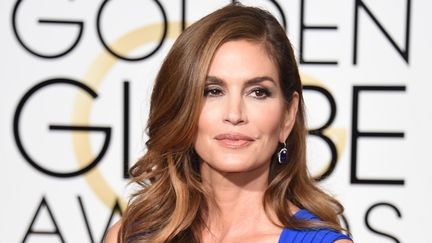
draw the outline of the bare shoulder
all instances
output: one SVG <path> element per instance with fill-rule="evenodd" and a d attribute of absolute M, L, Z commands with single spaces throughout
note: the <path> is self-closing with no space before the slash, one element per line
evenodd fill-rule
<path fill-rule="evenodd" d="M 338 240 L 333 243 L 353 243 L 353 241 L 346 239 L 340 239 L 342 240 Z"/>
<path fill-rule="evenodd" d="M 113 225 L 112 225 L 108 231 L 108 232 L 105 239 L 104 243 L 116 243 L 118 242 L 117 239 L 121 225 L 121 220 L 120 220 Z"/>

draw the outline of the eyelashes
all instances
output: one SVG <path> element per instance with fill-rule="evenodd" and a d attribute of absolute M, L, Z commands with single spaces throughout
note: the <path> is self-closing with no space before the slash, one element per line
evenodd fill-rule
<path fill-rule="evenodd" d="M 222 96 L 223 94 L 223 90 L 221 88 L 215 87 L 213 87 L 209 86 L 211 87 L 206 87 L 204 90 L 204 96 L 207 97 L 213 97 Z"/>
<path fill-rule="evenodd" d="M 256 99 L 265 99 L 272 96 L 272 92 L 268 88 L 262 87 L 254 87 L 246 91 L 246 94 Z M 214 86 L 209 86 L 204 89 L 204 96 L 207 97 L 217 97 L 225 95 L 225 91 L 220 87 Z"/>
<path fill-rule="evenodd" d="M 258 87 L 251 89 L 251 95 L 256 98 L 259 99 L 264 99 L 268 97 L 271 97 L 272 94 L 270 90 L 266 88 Z"/>

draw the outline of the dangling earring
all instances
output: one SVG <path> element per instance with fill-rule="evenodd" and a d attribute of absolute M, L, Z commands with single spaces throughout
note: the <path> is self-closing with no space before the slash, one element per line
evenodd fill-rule
<path fill-rule="evenodd" d="M 278 162 L 279 164 L 283 164 L 287 162 L 287 151 L 286 144 L 284 141 L 283 149 L 282 147 L 278 153 Z"/>

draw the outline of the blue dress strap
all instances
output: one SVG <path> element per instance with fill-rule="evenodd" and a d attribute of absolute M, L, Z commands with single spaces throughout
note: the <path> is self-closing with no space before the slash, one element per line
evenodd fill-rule
<path fill-rule="evenodd" d="M 332 243 L 337 240 L 343 239 L 347 239 L 352 240 L 347 236 L 331 229 L 324 228 L 316 229 L 305 229 L 301 230 L 284 228 L 280 236 L 278 243 Z M 308 211 L 304 209 L 300 209 L 294 216 L 294 217 L 307 220 L 319 220 L 319 218 L 312 214 Z"/>

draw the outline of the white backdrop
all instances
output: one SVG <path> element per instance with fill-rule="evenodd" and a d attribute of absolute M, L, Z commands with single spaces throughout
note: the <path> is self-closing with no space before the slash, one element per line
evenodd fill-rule
<path fill-rule="evenodd" d="M 230 2 L 207 0 L 115 0 L 107 1 L 25 0 L 19 1 L 5 0 L 0 2 L 1 104 L 0 136 L 1 170 L 0 242 L 100 242 L 106 228 L 118 218 L 119 208 L 123 209 L 128 195 L 133 188 L 127 187 L 124 172 L 145 150 L 145 125 L 151 88 L 160 64 L 175 39 L 182 30 L 182 24 L 187 25 Z M 241 1 L 248 5 L 261 6 L 271 11 L 286 28 L 296 52 L 304 83 L 309 127 L 316 132 L 308 137 L 310 172 L 316 176 L 325 175 L 319 184 L 339 199 L 346 208 L 345 217 L 356 242 L 428 242 L 422 237 L 428 233 L 432 211 L 430 148 L 432 105 L 430 72 L 432 3 L 426 0 L 282 0 Z"/>

